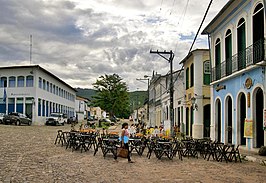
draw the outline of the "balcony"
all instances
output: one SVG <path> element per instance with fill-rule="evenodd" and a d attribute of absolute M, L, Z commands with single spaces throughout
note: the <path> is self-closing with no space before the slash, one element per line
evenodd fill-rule
<path fill-rule="evenodd" d="M 240 71 L 252 65 L 254 65 L 262 61 L 266 60 L 265 53 L 265 47 L 266 41 L 262 39 L 258 41 L 244 50 L 234 55 L 230 58 L 226 60 L 219 65 L 216 65 L 218 66 L 212 68 L 212 82 L 219 80 L 227 76 L 229 76 L 236 72 Z"/>

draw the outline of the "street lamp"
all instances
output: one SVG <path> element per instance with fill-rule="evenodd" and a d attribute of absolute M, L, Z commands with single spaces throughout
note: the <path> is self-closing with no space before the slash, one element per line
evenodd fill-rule
<path fill-rule="evenodd" d="M 193 97 L 191 99 L 192 106 L 194 111 L 195 109 L 197 112 L 198 108 L 198 105 L 196 103 L 196 99 L 197 98 Z"/>
<path fill-rule="evenodd" d="M 140 81 L 143 80 L 147 80 L 148 82 L 148 90 L 147 88 L 148 96 L 147 111 L 147 119 L 150 123 L 150 127 L 151 125 L 151 121 L 149 119 L 149 100 L 150 96 L 149 98 L 149 93 L 150 79 L 148 79 L 152 76 L 144 75 L 144 78 L 140 79 L 142 78 L 138 79 L 135 79 Z"/>

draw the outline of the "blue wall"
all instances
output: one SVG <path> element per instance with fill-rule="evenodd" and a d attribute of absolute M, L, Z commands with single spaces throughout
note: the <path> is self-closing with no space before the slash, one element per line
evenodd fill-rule
<path fill-rule="evenodd" d="M 232 123 L 235 128 L 233 130 L 232 143 L 237 144 L 237 136 L 239 132 L 238 132 L 236 127 L 237 125 L 237 110 L 236 112 L 237 104 L 237 98 L 240 91 L 243 91 L 246 95 L 249 91 L 252 94 L 252 91 L 257 84 L 262 84 L 264 87 L 264 68 L 262 67 L 258 67 L 258 68 L 242 74 L 236 77 L 229 79 L 225 81 L 219 82 L 213 86 L 213 105 L 215 108 L 215 103 L 217 98 L 221 98 L 221 130 L 222 134 L 221 135 L 222 141 L 224 141 L 225 121 L 225 99 L 228 95 L 229 93 L 233 98 L 232 97 L 233 107 L 233 119 Z M 249 89 L 245 88 L 245 82 L 248 77 L 250 77 L 251 78 L 253 82 L 253 86 Z M 221 87 L 221 85 L 225 85 L 227 89 L 223 89 L 217 92 L 215 89 L 218 83 Z M 247 108 L 247 113 L 246 115 L 247 119 L 251 119 L 251 105 L 250 108 Z M 252 95 L 251 95 L 249 100 L 252 100 Z M 215 116 L 214 121 L 216 118 Z M 215 114 L 215 109 L 214 112 Z"/>

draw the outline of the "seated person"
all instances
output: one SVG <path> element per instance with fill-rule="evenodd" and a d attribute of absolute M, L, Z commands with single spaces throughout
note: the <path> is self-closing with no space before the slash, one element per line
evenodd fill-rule
<path fill-rule="evenodd" d="M 156 125 L 155 128 L 152 134 L 153 134 L 154 137 L 157 137 L 160 133 L 160 131 Z"/>

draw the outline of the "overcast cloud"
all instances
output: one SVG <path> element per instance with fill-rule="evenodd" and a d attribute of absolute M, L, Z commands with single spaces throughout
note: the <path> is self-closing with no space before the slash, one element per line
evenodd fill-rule
<path fill-rule="evenodd" d="M 32 64 L 38 64 L 59 77 L 74 87 L 92 88 L 92 85 L 100 75 L 117 73 L 126 81 L 131 91 L 139 88 L 143 90 L 147 88 L 147 84 L 137 81 L 136 78 L 140 78 L 146 75 L 151 75 L 153 70 L 161 74 L 166 74 L 169 69 L 169 63 L 156 55 L 150 55 L 149 49 L 162 50 L 171 50 L 175 51 L 174 68 L 177 69 L 180 67 L 178 63 L 186 56 L 198 27 L 210 0 L 104 0 L 4 0 L 0 0 L 0 60 L 1 66 L 21 65 L 25 65 L 29 64 L 29 37 L 31 33 L 33 37 L 33 45 Z M 204 26 L 206 26 L 210 21 L 226 3 L 228 0 L 214 0 Z M 200 36 L 194 48 L 207 48 L 207 38 L 204 36 Z"/>

